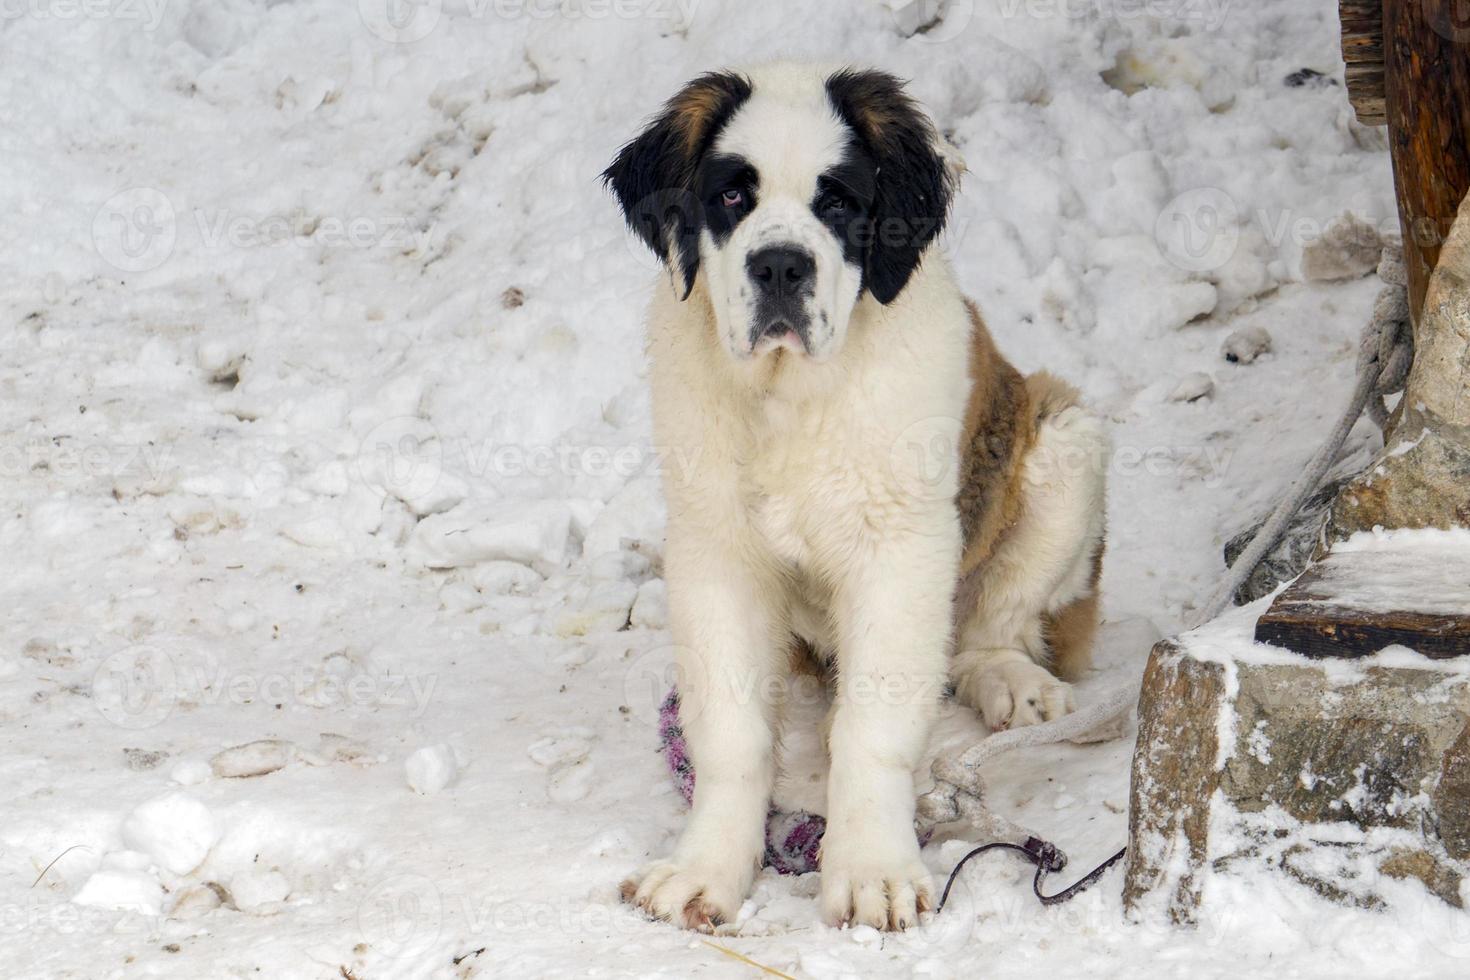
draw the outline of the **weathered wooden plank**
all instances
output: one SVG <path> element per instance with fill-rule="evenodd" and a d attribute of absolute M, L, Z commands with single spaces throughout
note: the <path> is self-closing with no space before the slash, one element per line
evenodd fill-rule
<path fill-rule="evenodd" d="M 1470 654 L 1470 617 L 1435 616 L 1408 612 L 1372 614 L 1323 602 L 1282 602 L 1285 593 L 1257 623 L 1255 638 L 1259 641 L 1283 647 L 1312 658 L 1353 658 L 1369 656 L 1391 645 L 1406 646 L 1431 659 L 1445 659 Z"/>
<path fill-rule="evenodd" d="M 1340 0 L 1339 7 L 1342 55 L 1346 66 L 1345 80 L 1350 102 L 1360 122 L 1366 125 L 1384 125 L 1387 121 L 1385 86 L 1385 64 L 1383 38 L 1383 0 Z"/>
<path fill-rule="evenodd" d="M 1416 556 L 1414 552 L 1350 551 L 1330 554 L 1309 569 L 1278 596 L 1256 625 L 1254 638 L 1314 658 L 1354 658 L 1372 655 L 1390 645 L 1403 645 L 1435 660 L 1470 654 L 1470 556 L 1460 559 L 1430 553 Z"/>
<path fill-rule="evenodd" d="M 1345 64 L 1352 66 L 1364 65 L 1381 67 L 1383 63 L 1383 50 L 1382 37 L 1378 34 L 1349 36 L 1345 31 L 1341 40 Z"/>

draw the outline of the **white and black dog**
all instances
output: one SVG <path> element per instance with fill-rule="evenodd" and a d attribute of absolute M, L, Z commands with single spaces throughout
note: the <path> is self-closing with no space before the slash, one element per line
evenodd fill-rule
<path fill-rule="evenodd" d="M 669 513 L 665 562 L 680 681 L 681 715 L 698 780 L 688 824 L 673 853 L 624 883 L 624 896 L 652 914 L 691 928 L 707 929 L 734 916 L 759 868 L 786 680 L 794 672 L 816 672 L 830 681 L 828 819 L 821 855 L 823 917 L 901 930 L 932 904 L 932 883 L 915 837 L 913 777 L 947 686 L 995 728 L 1037 723 L 1073 709 L 1069 680 L 1088 667 L 1103 546 L 1105 433 L 1068 386 L 1044 372 L 1024 377 L 1002 358 L 934 242 L 945 224 L 955 177 L 932 123 L 891 74 L 780 63 L 747 72 L 708 73 L 685 86 L 604 173 L 632 228 L 665 263 L 669 279 L 655 291 L 648 324 L 656 439 L 698 461 L 693 472 L 664 480 Z"/>

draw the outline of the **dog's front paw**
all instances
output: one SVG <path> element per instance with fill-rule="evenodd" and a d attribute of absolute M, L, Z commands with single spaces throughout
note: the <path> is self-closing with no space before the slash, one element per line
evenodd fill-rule
<path fill-rule="evenodd" d="M 983 665 L 966 678 L 965 690 L 958 692 L 962 700 L 976 708 L 991 729 L 996 730 L 1018 728 L 1056 719 L 1074 711 L 1076 706 L 1072 686 L 1056 677 L 1048 670 L 1030 660 L 1017 657 Z"/>
<path fill-rule="evenodd" d="M 911 858 L 884 864 L 869 861 L 834 862 L 824 853 L 821 868 L 821 906 L 823 919 L 830 925 L 868 925 L 880 930 L 904 930 L 917 923 L 920 913 L 932 910 L 934 893 L 932 877 L 919 859 L 916 848 Z"/>
<path fill-rule="evenodd" d="M 620 892 L 624 900 L 637 906 L 651 916 L 687 929 L 709 933 L 722 924 L 734 920 L 749 885 L 742 876 L 720 868 L 683 865 L 672 860 L 663 860 L 649 865 L 621 883 Z"/>

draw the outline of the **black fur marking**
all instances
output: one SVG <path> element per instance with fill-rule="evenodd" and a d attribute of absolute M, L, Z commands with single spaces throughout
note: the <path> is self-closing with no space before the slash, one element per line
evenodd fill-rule
<path fill-rule="evenodd" d="M 684 285 L 684 299 L 691 290 L 699 265 L 698 237 L 708 217 L 695 185 L 698 166 L 723 127 L 751 94 L 751 84 L 745 77 L 728 71 L 700 75 L 673 98 L 643 133 L 625 145 L 601 177 L 618 199 L 628 225 L 664 263 L 677 266 Z"/>
<path fill-rule="evenodd" d="M 914 100 L 903 91 L 902 82 L 886 72 L 846 69 L 833 74 L 826 82 L 827 95 L 839 117 L 854 131 L 860 145 L 874 163 L 874 194 L 870 211 L 853 228 L 865 253 L 864 285 L 883 305 L 892 302 L 903 290 L 927 246 L 944 227 L 953 193 L 953 180 L 938 151 L 935 128 Z"/>
<path fill-rule="evenodd" d="M 735 228 L 757 205 L 758 177 L 756 170 L 747 160 L 737 155 L 718 154 L 707 158 L 698 168 L 695 183 L 696 194 L 703 208 L 704 223 L 717 243 L 723 245 L 733 233 Z M 723 191 L 731 188 L 741 190 L 744 199 L 742 204 L 736 208 L 727 207 L 722 200 Z"/>
<path fill-rule="evenodd" d="M 843 245 L 843 261 L 867 274 L 865 270 L 871 235 L 870 215 L 876 192 L 877 166 L 861 144 L 851 143 L 845 151 L 843 161 L 818 178 L 816 195 L 811 203 L 812 211 Z"/>

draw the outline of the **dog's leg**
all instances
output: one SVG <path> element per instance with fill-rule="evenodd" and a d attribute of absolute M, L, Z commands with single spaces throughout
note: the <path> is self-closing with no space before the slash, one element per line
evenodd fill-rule
<path fill-rule="evenodd" d="M 821 908 L 828 923 L 862 923 L 881 929 L 902 929 L 917 922 L 919 913 L 933 906 L 933 884 L 920 856 L 914 825 L 914 769 L 921 761 L 943 692 L 951 608 L 950 593 L 958 556 L 944 544 L 958 540 L 957 528 L 911 533 L 906 541 L 885 544 L 849 569 L 836 597 L 839 638 L 836 697 L 829 735 L 831 761 L 828 794 L 828 822 L 821 853 Z"/>
<path fill-rule="evenodd" d="M 957 699 L 977 710 L 992 729 L 1016 728 L 1057 718 L 1076 709 L 1071 685 L 1058 678 L 1060 672 L 1073 679 L 1086 669 L 1097 615 L 1096 597 L 1102 549 L 1107 439 L 1097 421 L 1075 406 L 1043 421 L 1038 438 L 1025 463 L 1025 504 L 1023 515 L 979 572 L 983 576 L 974 609 L 965 612 L 952 674 Z"/>
<path fill-rule="evenodd" d="M 705 546 L 697 556 L 686 555 L 671 538 L 668 559 L 671 623 L 678 652 L 680 715 L 696 777 L 692 809 L 683 833 L 670 858 L 651 864 L 623 883 L 623 896 L 652 914 L 687 928 L 706 931 L 734 917 L 749 889 L 763 853 L 767 810 L 774 777 L 773 726 L 776 709 L 770 678 L 783 669 L 770 589 L 756 579 L 754 570 L 734 555 L 716 556 Z"/>

